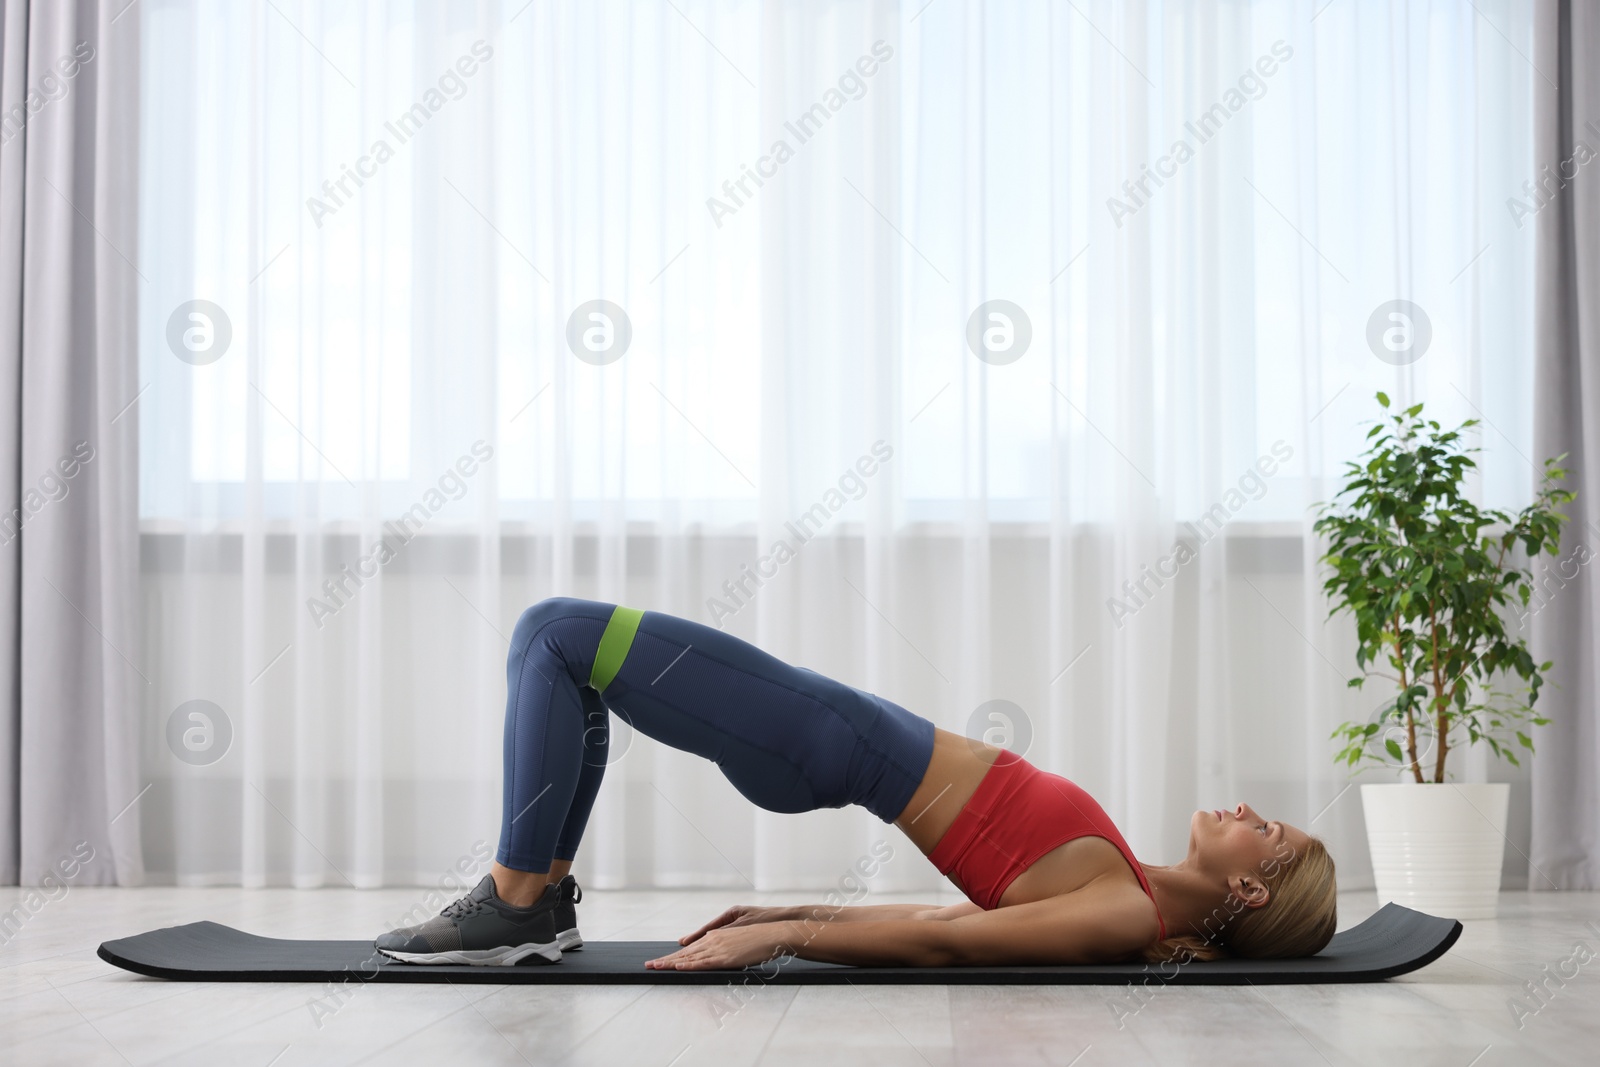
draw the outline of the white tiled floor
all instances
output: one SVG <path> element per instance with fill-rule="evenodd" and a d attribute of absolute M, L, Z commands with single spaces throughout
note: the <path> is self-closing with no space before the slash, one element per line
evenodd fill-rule
<path fill-rule="evenodd" d="M 950 1064 L 1222 1064 L 1389 1064 L 1449 1067 L 1596 1063 L 1600 1013 L 1600 958 L 1585 964 L 1518 1025 L 1510 1004 L 1536 1005 L 1522 984 L 1573 967 L 1575 945 L 1600 953 L 1600 893 L 1506 893 L 1498 920 L 1468 923 L 1462 938 L 1441 961 L 1401 979 L 1365 985 L 1160 988 L 1140 1008 L 1124 987 L 997 987 L 967 986 L 761 987 L 736 1011 L 715 988 L 676 989 L 659 986 L 354 986 L 345 1000 L 317 1002 L 326 988 L 291 984 L 181 984 L 139 977 L 110 967 L 94 955 L 99 941 L 204 917 L 268 936 L 354 938 L 375 933 L 414 903 L 418 890 L 75 889 L 43 907 L 0 950 L 0 1058 L 7 1064 L 226 1064 L 230 1067 L 294 1067 L 311 1063 L 608 1065 L 805 1064 L 941 1067 Z M 587 938 L 671 939 L 733 902 L 722 892 L 587 892 L 579 917 Z M 1377 905 L 1371 892 L 1341 896 L 1341 927 L 1364 919 Z M 0 888 L 0 912 L 14 907 L 22 892 Z M 804 897 L 745 895 L 749 902 L 799 902 Z"/>

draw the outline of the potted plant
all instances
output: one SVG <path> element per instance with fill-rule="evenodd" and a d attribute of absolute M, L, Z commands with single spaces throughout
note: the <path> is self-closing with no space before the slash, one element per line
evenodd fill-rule
<path fill-rule="evenodd" d="M 1447 783 L 1446 756 L 1463 743 L 1483 743 L 1516 765 L 1516 748 L 1534 749 L 1529 730 L 1548 721 L 1533 714 L 1548 662 L 1535 664 L 1523 636 L 1507 632 L 1506 617 L 1516 598 L 1528 605 L 1532 576 L 1513 556 L 1519 545 L 1530 563 L 1542 552 L 1557 555 L 1563 514 L 1555 509 L 1575 496 L 1556 485 L 1567 473 L 1557 466 L 1566 455 L 1547 460 L 1533 503 L 1514 515 L 1478 507 L 1464 492 L 1463 481 L 1476 466 L 1463 435 L 1478 419 L 1445 431 L 1417 405 L 1379 418 L 1367 434 L 1368 448 L 1346 466 L 1347 482 L 1331 501 L 1319 504 L 1314 530 L 1328 539 L 1321 561 L 1332 570 L 1323 587 L 1335 613 L 1348 612 L 1356 619 L 1358 675 L 1347 683 L 1357 689 L 1374 677 L 1386 682 L 1385 700 L 1371 722 L 1341 724 L 1330 736 L 1345 742 L 1336 759 L 1354 768 L 1366 758 L 1399 769 L 1410 783 L 1361 785 L 1361 795 L 1379 900 L 1457 918 L 1493 918 L 1498 894 L 1509 788 L 1507 783 Z M 1380 391 L 1376 398 L 1387 413 L 1390 399 Z"/>

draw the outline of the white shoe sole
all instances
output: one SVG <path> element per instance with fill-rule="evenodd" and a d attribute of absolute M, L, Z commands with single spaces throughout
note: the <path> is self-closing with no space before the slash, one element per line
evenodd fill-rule
<path fill-rule="evenodd" d="M 583 948 L 583 941 L 577 928 L 575 927 L 558 933 L 557 945 L 562 952 L 577 950 Z"/>
<path fill-rule="evenodd" d="M 416 964 L 448 964 L 478 966 L 514 966 L 527 957 L 535 957 L 549 963 L 560 963 L 562 949 L 558 942 L 545 944 L 531 943 L 514 946 L 503 946 L 490 950 L 453 950 L 430 953 L 407 953 L 379 949 L 383 954 L 398 961 Z"/>

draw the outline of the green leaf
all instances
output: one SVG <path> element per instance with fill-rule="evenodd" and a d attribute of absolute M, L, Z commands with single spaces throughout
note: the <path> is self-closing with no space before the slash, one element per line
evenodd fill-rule
<path fill-rule="evenodd" d="M 1376 398 L 1381 406 L 1386 409 L 1389 407 L 1390 403 L 1389 397 L 1384 392 L 1380 391 L 1376 393 Z"/>
<path fill-rule="evenodd" d="M 1404 758 L 1400 746 L 1397 741 L 1391 738 L 1385 740 L 1385 747 L 1390 756 L 1398 762 L 1404 762 Z"/>

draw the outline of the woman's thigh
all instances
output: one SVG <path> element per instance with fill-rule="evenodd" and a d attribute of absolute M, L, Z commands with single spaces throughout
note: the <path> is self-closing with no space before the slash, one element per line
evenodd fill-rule
<path fill-rule="evenodd" d="M 785 661 L 717 628 L 665 613 L 645 611 L 622 669 L 601 694 L 607 705 L 647 736 L 712 760 L 747 799 L 768 810 L 790 812 L 860 803 L 876 808 L 914 790 L 931 754 L 932 724 L 856 688 Z"/>

